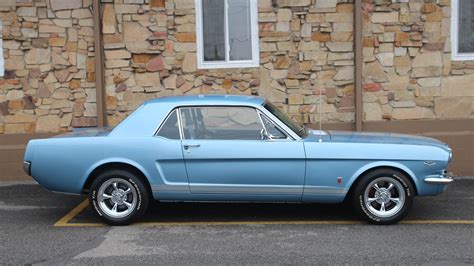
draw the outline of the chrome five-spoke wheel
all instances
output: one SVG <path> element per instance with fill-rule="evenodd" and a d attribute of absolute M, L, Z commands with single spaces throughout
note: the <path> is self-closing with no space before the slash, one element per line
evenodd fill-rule
<path fill-rule="evenodd" d="M 134 209 L 137 203 L 137 193 L 135 187 L 129 182 L 123 179 L 116 178 L 112 178 L 103 183 L 100 187 L 98 193 L 98 200 L 99 206 L 103 212 L 110 216 L 114 218 L 122 218 L 128 216 Z"/>
<path fill-rule="evenodd" d="M 392 224 L 398 222 L 406 215 L 412 204 L 415 190 L 409 176 L 402 172 L 392 168 L 380 168 L 368 172 L 361 176 L 355 185 L 351 195 L 355 209 L 359 215 L 371 223 L 376 224 Z"/>
<path fill-rule="evenodd" d="M 149 185 L 146 180 L 137 173 L 119 169 L 103 172 L 95 178 L 90 190 L 89 195 L 90 204 L 93 210 L 107 223 L 111 225 L 125 225 L 131 223 L 140 217 L 146 212 L 151 196 Z"/>
<path fill-rule="evenodd" d="M 393 178 L 391 177 L 381 177 L 377 178 L 370 183 L 365 190 L 364 197 L 364 202 L 368 210 L 373 214 L 379 217 L 390 217 L 398 213 L 402 208 L 405 202 L 406 193 L 401 183 Z"/>

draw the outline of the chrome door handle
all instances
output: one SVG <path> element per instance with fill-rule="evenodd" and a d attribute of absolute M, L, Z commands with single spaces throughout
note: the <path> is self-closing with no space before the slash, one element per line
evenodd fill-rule
<path fill-rule="evenodd" d="M 190 148 L 196 148 L 200 147 L 200 144 L 184 144 L 183 146 L 186 150 Z"/>

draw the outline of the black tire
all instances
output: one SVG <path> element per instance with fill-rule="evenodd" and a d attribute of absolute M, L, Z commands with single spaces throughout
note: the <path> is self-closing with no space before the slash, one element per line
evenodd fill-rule
<path fill-rule="evenodd" d="M 414 188 L 409 178 L 401 172 L 390 168 L 381 168 L 367 173 L 360 177 L 354 188 L 351 198 L 355 210 L 359 216 L 373 224 L 382 225 L 395 224 L 405 217 L 412 205 L 415 194 Z M 387 194 L 386 190 L 391 191 Z M 388 189 L 391 183 L 391 189 Z M 399 201 L 394 201 L 398 198 Z"/>
<path fill-rule="evenodd" d="M 111 170 L 100 174 L 93 182 L 89 194 L 89 202 L 91 207 L 98 216 L 101 217 L 104 222 L 110 225 L 127 225 L 135 221 L 143 215 L 147 211 L 150 199 L 151 199 L 151 194 L 148 188 L 141 179 L 134 174 L 124 170 Z M 121 194 L 117 197 L 108 199 L 98 195 L 102 192 L 104 194 Z M 116 199 L 122 200 L 122 204 L 112 201 Z M 116 205 L 115 211 L 118 213 L 113 215 L 113 205 Z M 116 211 L 121 208 L 126 210 L 121 213 Z M 128 187 L 130 187 L 129 193 L 125 194 Z M 119 187 L 114 187 L 114 182 Z M 131 205 L 130 207 L 125 204 L 125 202 Z"/>

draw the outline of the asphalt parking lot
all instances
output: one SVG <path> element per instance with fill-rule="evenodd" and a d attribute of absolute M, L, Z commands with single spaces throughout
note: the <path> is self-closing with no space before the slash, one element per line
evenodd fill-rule
<path fill-rule="evenodd" d="M 84 197 L 58 194 L 47 191 L 33 183 L 0 183 L 0 264 L 128 264 L 132 263 L 159 264 L 366 264 L 407 264 L 470 265 L 474 263 L 474 178 L 462 178 L 451 185 L 442 196 L 417 198 L 409 216 L 401 224 L 390 226 L 374 226 L 358 221 L 347 205 L 220 203 L 160 203 L 153 206 L 145 217 L 136 224 L 125 227 L 110 227 L 103 224 L 90 211 Z"/>

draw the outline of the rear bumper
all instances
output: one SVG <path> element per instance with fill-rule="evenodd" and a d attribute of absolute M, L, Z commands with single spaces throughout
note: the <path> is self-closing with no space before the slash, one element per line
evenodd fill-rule
<path fill-rule="evenodd" d="M 448 184 L 454 181 L 453 180 L 454 175 L 450 172 L 444 172 L 443 174 L 437 175 L 432 175 L 428 176 L 423 180 L 427 183 L 434 184 Z"/>
<path fill-rule="evenodd" d="M 31 162 L 27 161 L 23 161 L 23 169 L 24 171 L 27 175 L 31 176 Z"/>

